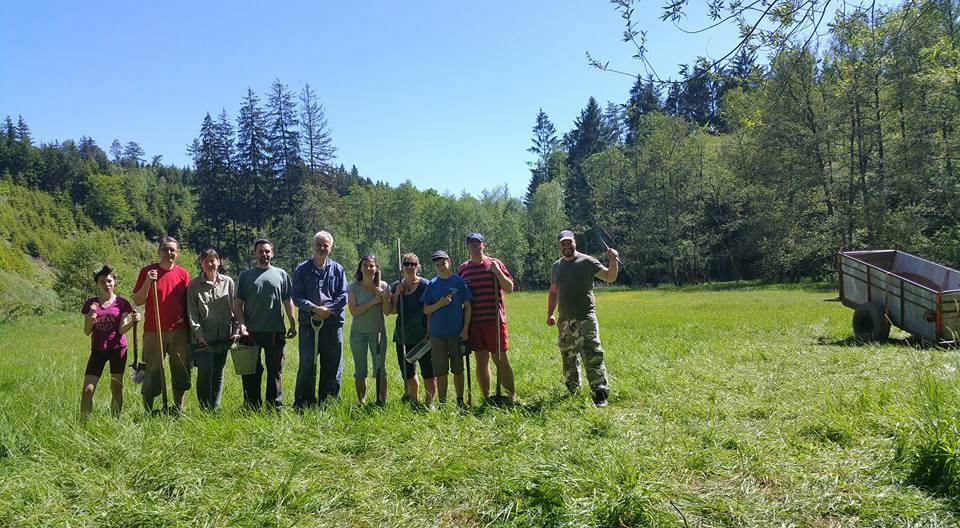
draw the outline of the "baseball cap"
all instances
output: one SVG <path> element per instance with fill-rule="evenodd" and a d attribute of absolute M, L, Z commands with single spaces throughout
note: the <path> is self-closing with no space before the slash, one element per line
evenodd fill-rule
<path fill-rule="evenodd" d="M 432 255 L 431 260 L 433 261 L 443 259 L 449 259 L 450 258 L 446 251 L 442 250 L 436 250 Z"/>
<path fill-rule="evenodd" d="M 568 230 L 564 230 L 559 233 L 557 240 L 559 241 L 568 240 L 573 240 L 575 239 L 574 234 L 572 231 Z"/>
<path fill-rule="evenodd" d="M 466 242 L 469 244 L 471 241 L 475 240 L 481 243 L 482 243 L 486 242 L 482 234 L 477 232 L 469 234 L 466 238 Z"/>

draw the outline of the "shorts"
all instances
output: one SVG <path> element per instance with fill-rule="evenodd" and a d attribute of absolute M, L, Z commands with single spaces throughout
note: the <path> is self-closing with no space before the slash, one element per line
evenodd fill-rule
<path fill-rule="evenodd" d="M 416 376 L 416 364 L 409 363 L 405 358 L 404 347 L 401 343 L 396 343 L 397 355 L 403 379 L 407 380 L 412 379 Z M 424 379 L 430 379 L 434 377 L 432 362 L 432 353 L 425 353 L 417 362 L 420 366 L 421 374 Z M 412 349 L 415 345 L 406 345 L 407 349 Z"/>
<path fill-rule="evenodd" d="M 459 337 L 437 337 L 429 336 L 431 347 L 431 361 L 433 366 L 434 374 L 438 377 L 445 376 L 450 372 L 456 375 L 463 374 L 463 361 L 460 352 L 460 342 Z"/>
<path fill-rule="evenodd" d="M 476 351 L 484 351 L 493 353 L 497 353 L 497 336 L 500 341 L 500 346 L 499 350 L 504 352 L 508 350 L 507 330 L 506 324 L 501 322 L 499 326 L 499 334 L 497 331 L 497 322 L 488 322 L 486 323 L 472 323 L 468 331 L 471 350 Z"/>
<path fill-rule="evenodd" d="M 176 391 L 186 391 L 191 387 L 189 349 L 189 333 L 187 328 L 168 330 L 162 332 L 163 342 L 163 350 L 168 359 L 172 389 Z M 161 393 L 161 372 L 163 368 L 162 358 L 160 356 L 160 345 L 157 333 L 144 331 L 143 336 L 143 360 L 146 365 L 146 373 L 141 392 L 145 397 L 155 397 Z"/>
<path fill-rule="evenodd" d="M 127 348 L 122 348 L 104 351 L 92 352 L 88 360 L 85 370 L 85 376 L 90 376 L 101 377 L 105 366 L 109 361 L 110 367 L 109 374 L 123 374 L 126 363 L 126 354 Z"/>

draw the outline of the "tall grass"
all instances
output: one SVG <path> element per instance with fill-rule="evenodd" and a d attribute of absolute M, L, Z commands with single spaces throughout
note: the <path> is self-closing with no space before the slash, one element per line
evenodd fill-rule
<path fill-rule="evenodd" d="M 915 378 L 913 407 L 917 410 L 913 419 L 905 424 L 898 439 L 897 447 L 899 458 L 909 469 L 909 482 L 941 494 L 960 506 L 960 385 L 957 378 L 957 360 L 952 357 L 942 364 L 918 360 Z"/>
<path fill-rule="evenodd" d="M 848 308 L 822 301 L 829 293 L 753 287 L 735 291 L 605 291 L 598 293 L 599 315 L 612 389 L 609 409 L 593 409 L 586 394 L 566 399 L 553 329 L 544 326 L 546 298 L 541 292 L 508 295 L 511 350 L 521 404 L 511 408 L 447 406 L 432 412 L 412 409 L 397 401 L 401 385 L 393 359 L 389 364 L 390 401 L 385 408 L 357 406 L 347 350 L 342 400 L 305 414 L 242 412 L 239 380 L 228 370 L 223 411 L 218 416 L 198 412 L 192 391 L 185 419 L 145 417 L 133 387 L 126 386 L 126 406 L 120 419 L 109 418 L 106 386 L 98 388 L 94 418 L 84 426 L 77 420 L 80 383 L 87 347 L 78 316 L 33 317 L 0 328 L 0 526 L 901 526 L 953 526 L 958 520 L 952 501 L 942 493 L 916 486 L 910 447 L 923 437 L 912 425 L 922 409 L 917 394 L 918 360 L 925 367 L 950 363 L 951 351 L 912 348 L 906 341 L 851 347 Z M 284 373 L 285 395 L 290 401 L 297 364 L 295 343 L 290 343 Z M 955 382 L 941 370 L 930 371 L 944 388 Z"/>

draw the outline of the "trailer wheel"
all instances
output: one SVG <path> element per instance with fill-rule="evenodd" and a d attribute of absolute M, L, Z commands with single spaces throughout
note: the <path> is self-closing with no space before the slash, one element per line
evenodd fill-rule
<path fill-rule="evenodd" d="M 852 321 L 852 325 L 855 336 L 860 340 L 866 342 L 872 342 L 884 340 L 888 338 L 890 330 L 890 324 L 888 319 L 884 315 L 882 306 L 876 303 L 862 303 L 855 309 Z"/>

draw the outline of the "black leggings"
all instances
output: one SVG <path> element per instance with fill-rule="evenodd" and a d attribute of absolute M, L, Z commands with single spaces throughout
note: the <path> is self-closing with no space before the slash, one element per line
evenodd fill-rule
<path fill-rule="evenodd" d="M 406 361 L 404 354 L 404 347 L 397 341 L 396 345 L 398 361 L 403 378 L 407 380 L 414 378 L 416 374 L 416 365 Z M 434 377 L 433 368 L 431 358 L 431 354 L 427 353 L 422 356 L 418 361 L 421 370 L 421 374 L 424 379 L 429 379 Z M 407 345 L 407 349 L 411 349 L 416 345 Z"/>

